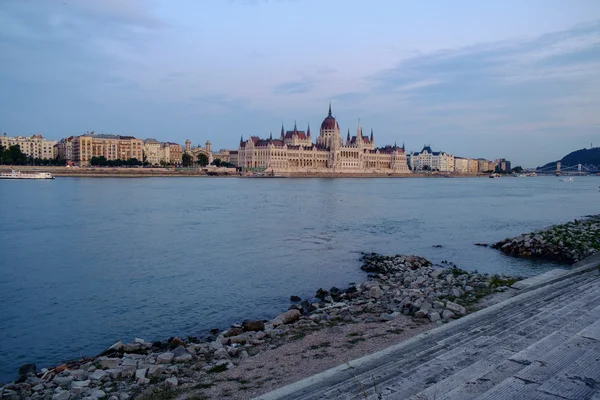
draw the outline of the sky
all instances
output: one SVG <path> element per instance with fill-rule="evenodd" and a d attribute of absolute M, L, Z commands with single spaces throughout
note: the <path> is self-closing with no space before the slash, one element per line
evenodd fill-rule
<path fill-rule="evenodd" d="M 425 145 L 463 157 L 507 158 L 517 165 L 532 167 L 556 160 L 576 149 L 600 145 L 600 0 L 454 0 L 423 1 L 371 0 L 0 0 L 0 131 L 12 136 L 40 133 L 52 140 L 93 131 L 184 143 L 187 138 L 195 145 L 211 140 L 213 148 L 237 149 L 240 137 L 279 135 L 282 123 L 287 130 L 311 126 L 311 134 L 316 137 L 330 102 L 343 134 L 355 134 L 359 117 L 365 134 L 373 129 L 377 146 L 403 142 L 409 151 L 418 151 Z"/>

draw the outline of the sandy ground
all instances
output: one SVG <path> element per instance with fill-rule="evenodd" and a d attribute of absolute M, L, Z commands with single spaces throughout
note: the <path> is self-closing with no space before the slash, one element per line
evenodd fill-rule
<path fill-rule="evenodd" d="M 418 319 L 401 315 L 393 321 L 370 323 L 341 323 L 337 325 L 317 327 L 313 330 L 304 331 L 305 335 L 299 334 L 284 338 L 278 343 L 267 349 L 256 349 L 257 354 L 250 357 L 237 367 L 221 373 L 209 374 L 197 384 L 195 389 L 185 392 L 176 397 L 183 399 L 249 399 L 331 368 L 348 363 L 355 359 L 381 350 L 431 329 L 437 325 L 424 319 Z"/>

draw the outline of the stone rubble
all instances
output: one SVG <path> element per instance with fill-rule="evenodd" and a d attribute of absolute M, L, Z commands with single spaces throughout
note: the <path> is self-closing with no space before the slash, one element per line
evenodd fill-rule
<path fill-rule="evenodd" d="M 582 220 L 576 220 L 571 222 L 511 238 L 505 239 L 492 245 L 492 247 L 512 256 L 541 258 L 551 260 L 570 263 L 575 263 L 595 253 L 600 251 L 600 215 L 594 215 Z"/>
<path fill-rule="evenodd" d="M 342 323 L 369 322 L 385 323 L 393 320 L 402 314 L 439 324 L 466 315 L 480 298 L 489 294 L 506 290 L 517 278 L 464 271 L 449 263 L 439 266 L 422 257 L 402 255 L 382 255 L 371 253 L 362 255 L 362 269 L 369 273 L 369 280 L 344 288 L 319 289 L 312 300 L 295 298 L 289 309 L 269 321 L 260 320 L 246 321 L 222 332 L 213 329 L 214 336 L 207 340 L 171 338 L 167 341 L 149 342 L 136 338 L 133 343 L 118 342 L 96 357 L 71 362 L 52 368 L 37 371 L 34 365 L 25 365 L 19 371 L 21 378 L 17 381 L 0 387 L 0 399 L 51 399 L 55 400 L 92 399 L 126 400 L 137 398 L 149 399 L 164 391 L 183 393 L 211 380 L 216 374 L 235 367 L 262 350 L 302 336 L 305 332 Z"/>

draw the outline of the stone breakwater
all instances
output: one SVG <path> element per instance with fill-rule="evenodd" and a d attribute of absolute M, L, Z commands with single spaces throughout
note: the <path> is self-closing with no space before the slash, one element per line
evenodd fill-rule
<path fill-rule="evenodd" d="M 363 255 L 361 268 L 369 274 L 369 279 L 359 284 L 351 284 L 346 288 L 318 289 L 313 299 L 302 299 L 296 296 L 291 297 L 292 304 L 287 311 L 270 320 L 247 320 L 224 331 L 213 330 L 211 338 L 200 340 L 196 338 L 171 338 L 167 341 L 153 342 L 137 339 L 132 343 L 117 342 L 98 356 L 70 362 L 38 371 L 34 364 L 20 367 L 18 381 L 0 387 L 0 399 L 51 399 L 56 400 L 87 399 L 125 400 L 129 399 L 174 398 L 184 394 L 205 398 L 211 386 L 219 384 L 218 373 L 237 368 L 259 353 L 299 339 L 309 332 L 338 325 L 362 323 L 386 323 L 402 316 L 411 316 L 418 320 L 440 324 L 465 315 L 477 308 L 477 300 L 491 293 L 505 291 L 517 278 L 466 272 L 449 263 L 437 267 L 423 257 L 400 255 L 380 255 L 372 253 Z"/>
<path fill-rule="evenodd" d="M 600 251 L 600 215 L 594 215 L 582 220 L 577 220 L 565 224 L 553 226 L 549 228 L 512 238 L 508 238 L 492 245 L 492 247 L 512 256 L 541 258 L 570 263 L 575 263 L 595 253 Z"/>

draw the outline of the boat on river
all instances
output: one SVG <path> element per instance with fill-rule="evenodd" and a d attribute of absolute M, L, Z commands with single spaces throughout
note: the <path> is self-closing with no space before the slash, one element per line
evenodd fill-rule
<path fill-rule="evenodd" d="M 44 172 L 38 172 L 24 173 L 19 171 L 11 170 L 11 172 L 0 172 L 0 179 L 55 179 L 50 173 Z"/>

